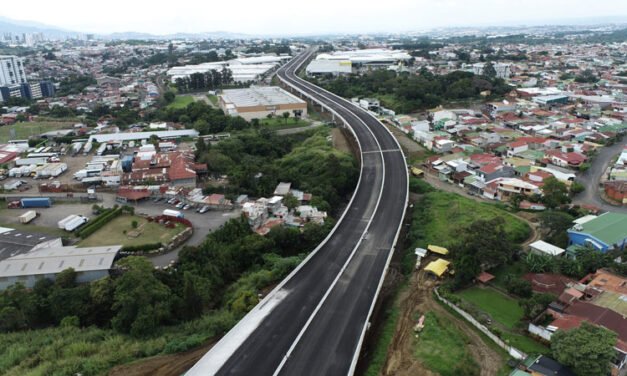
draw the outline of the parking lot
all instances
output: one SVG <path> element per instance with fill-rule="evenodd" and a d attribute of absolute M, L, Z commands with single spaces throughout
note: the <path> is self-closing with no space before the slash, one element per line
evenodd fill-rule
<path fill-rule="evenodd" d="M 28 225 L 20 225 L 17 217 L 30 209 L 9 209 L 5 207 L 0 210 L 0 225 L 8 227 L 14 226 L 19 229 L 36 231 L 42 228 L 57 229 L 57 222 L 71 214 L 83 215 L 89 218 L 93 218 L 92 209 L 93 204 L 71 203 L 66 204 L 57 202 L 50 208 L 39 208 L 35 209 L 40 215 Z M 204 240 L 209 232 L 218 228 L 230 219 L 239 217 L 242 212 L 238 209 L 231 211 L 209 211 L 200 215 L 193 209 L 180 210 L 184 217 L 192 222 L 194 230 L 193 235 L 185 245 L 198 245 Z M 161 201 L 156 203 L 150 200 L 134 204 L 130 203 L 127 205 L 135 207 L 136 213 L 141 213 L 151 216 L 161 215 L 164 209 L 171 209 L 178 210 L 173 206 Z M 167 254 L 151 257 L 151 261 L 157 266 L 165 266 L 178 257 L 179 248 Z M 111 207 L 116 203 L 114 194 L 101 194 L 103 201 L 97 204 L 107 207 Z M 59 230 L 53 232 L 63 235 L 63 231 Z"/>

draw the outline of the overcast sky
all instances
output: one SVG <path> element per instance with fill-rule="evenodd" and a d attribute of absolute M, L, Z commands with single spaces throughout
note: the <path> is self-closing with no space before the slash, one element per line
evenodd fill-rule
<path fill-rule="evenodd" d="M 610 17 L 623 16 L 623 20 L 627 22 L 627 0 L 385 0 L 316 0 L 308 1 L 286 0 L 195 0 L 191 1 L 161 0 L 116 0 L 96 1 L 74 0 L 24 0 L 12 1 L 10 6 L 1 7 L 0 16 L 23 20 L 31 20 L 78 31 L 101 33 L 132 31 L 166 34 L 178 32 L 197 32 L 226 31 L 259 35 L 280 34 L 301 35 L 325 33 L 396 32 L 422 30 L 434 27 L 512 25 L 547 23 L 587 17 Z"/>

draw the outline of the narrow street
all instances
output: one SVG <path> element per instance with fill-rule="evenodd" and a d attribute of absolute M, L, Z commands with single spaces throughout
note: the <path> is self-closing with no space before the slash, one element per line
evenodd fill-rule
<path fill-rule="evenodd" d="M 587 171 L 578 175 L 577 180 L 585 186 L 585 191 L 577 195 L 573 199 L 573 203 L 580 204 L 587 204 L 596 206 L 606 211 L 611 211 L 627 213 L 627 207 L 623 206 L 613 205 L 603 200 L 600 195 L 602 191 L 599 183 L 603 175 L 608 167 L 611 160 L 620 153 L 627 143 L 627 137 L 624 137 L 623 140 L 611 146 L 602 148 L 592 161 L 591 166 Z"/>

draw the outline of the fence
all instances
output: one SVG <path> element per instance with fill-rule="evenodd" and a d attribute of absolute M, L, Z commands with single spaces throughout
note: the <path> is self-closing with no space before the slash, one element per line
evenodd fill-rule
<path fill-rule="evenodd" d="M 440 295 L 438 290 L 436 287 L 435 293 L 438 299 L 445 304 L 451 308 L 478 329 L 500 347 L 507 351 L 509 355 L 516 359 L 521 360 L 526 358 L 527 356 L 525 353 L 511 346 L 506 343 L 500 338 L 494 334 L 484 325 L 477 321 L 474 317 Z"/>

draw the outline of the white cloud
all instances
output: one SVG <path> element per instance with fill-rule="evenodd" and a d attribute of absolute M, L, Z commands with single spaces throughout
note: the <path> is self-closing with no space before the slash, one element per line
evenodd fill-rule
<path fill-rule="evenodd" d="M 291 0 L 238 0 L 192 1 L 153 0 L 149 1 L 115 0 L 92 2 L 73 0 L 30 0 L 19 2 L 13 2 L 10 7 L 3 7 L 0 15 L 11 18 L 32 20 L 79 31 L 103 33 L 126 31 L 136 31 L 163 34 L 179 32 L 226 31 L 256 34 L 306 34 L 330 32 L 371 32 L 382 31 L 399 32 L 437 27 L 456 26 L 526 24 L 583 17 L 624 16 L 627 22 L 627 0 L 602 0 L 603 7 L 590 0 L 392 0 L 373 2 L 366 0 L 316 0 L 308 2 L 299 2 Z"/>

